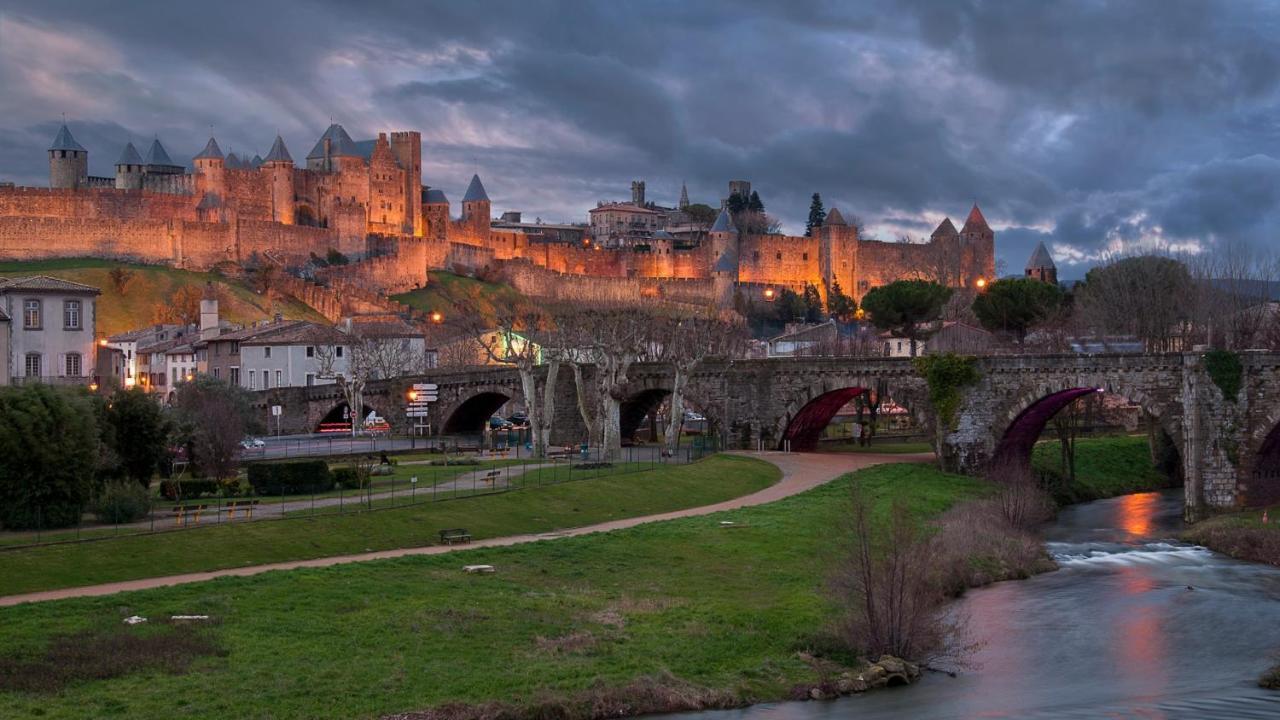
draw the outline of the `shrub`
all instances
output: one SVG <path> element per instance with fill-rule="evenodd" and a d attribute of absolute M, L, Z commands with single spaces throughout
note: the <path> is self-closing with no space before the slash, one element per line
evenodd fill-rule
<path fill-rule="evenodd" d="M 337 467 L 332 470 L 333 481 L 345 489 L 360 489 L 368 486 L 370 482 L 369 478 L 365 477 L 362 482 L 360 475 L 354 467 Z"/>
<path fill-rule="evenodd" d="M 105 523 L 126 523 L 138 521 L 146 517 L 151 508 L 151 500 L 148 490 L 136 482 L 113 481 L 106 484 L 99 493 L 92 506 L 92 511 L 99 521 Z"/>
<path fill-rule="evenodd" d="M 573 470 L 585 470 L 606 469 L 613 468 L 614 464 L 612 462 L 602 461 L 597 462 L 585 462 L 571 465 Z"/>
<path fill-rule="evenodd" d="M 477 458 L 467 458 L 447 459 L 432 460 L 426 465 L 431 466 L 462 466 L 477 465 L 481 463 Z"/>
<path fill-rule="evenodd" d="M 214 496 L 220 493 L 220 487 L 218 481 L 213 479 L 187 479 L 185 480 L 163 480 L 160 484 L 160 495 L 168 500 L 175 501 L 197 498 L 206 495 Z"/>
<path fill-rule="evenodd" d="M 334 480 L 327 464 L 322 460 L 301 460 L 301 461 L 257 463 L 248 466 L 248 480 L 255 493 L 261 495 L 276 495 L 303 494 L 328 491 L 333 488 Z"/>
<path fill-rule="evenodd" d="M 91 496 L 92 482 L 97 469 L 99 430 L 93 405 L 82 390 L 38 384 L 0 388 L 0 483 L 0 525 L 8 529 L 29 529 L 73 526 L 79 522 L 83 509 Z"/>

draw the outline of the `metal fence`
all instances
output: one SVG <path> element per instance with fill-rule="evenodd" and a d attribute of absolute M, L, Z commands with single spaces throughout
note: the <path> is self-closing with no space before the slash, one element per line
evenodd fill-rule
<path fill-rule="evenodd" d="M 476 446 L 463 437 L 437 440 L 398 438 L 360 438 L 357 445 L 322 445 L 324 452 L 300 443 L 265 460 L 325 456 L 331 468 L 350 466 L 359 458 L 374 467 L 368 486 L 356 489 L 335 484 L 332 490 L 304 494 L 254 495 L 242 477 L 238 485 L 245 493 L 206 495 L 169 501 L 158 495 L 158 484 L 151 485 L 152 508 L 145 518 L 134 522 L 112 524 L 97 522 L 84 515 L 74 527 L 45 528 L 38 508 L 35 530 L 0 532 L 0 552 L 32 546 L 95 541 L 216 526 L 378 511 L 643 472 L 669 466 L 688 464 L 717 450 L 700 439 L 669 455 L 657 446 L 622 447 L 621 456 L 609 462 L 598 448 L 558 448 L 550 458 L 537 459 L 520 443 L 479 452 L 451 453 L 444 450 Z M 382 454 L 395 451 L 390 464 L 382 464 Z"/>

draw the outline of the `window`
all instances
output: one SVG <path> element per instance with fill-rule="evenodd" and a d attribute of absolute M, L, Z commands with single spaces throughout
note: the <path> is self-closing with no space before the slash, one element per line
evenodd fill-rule
<path fill-rule="evenodd" d="M 230 348 L 230 354 L 235 355 L 239 355 L 239 345 L 238 341 L 232 341 Z"/>
<path fill-rule="evenodd" d="M 270 388 L 270 374 L 268 370 L 263 370 L 261 374 L 262 378 L 262 387 L 264 391 Z"/>
<path fill-rule="evenodd" d="M 65 357 L 65 376 L 70 377 L 80 377 L 82 374 L 82 356 L 78 353 L 68 353 Z"/>
<path fill-rule="evenodd" d="M 69 300 L 64 302 L 63 306 L 64 314 L 64 329 L 71 330 L 81 330 L 81 302 L 78 300 Z"/>
<path fill-rule="evenodd" d="M 776 254 L 776 260 L 782 260 L 782 252 L 778 251 Z"/>
<path fill-rule="evenodd" d="M 809 257 L 808 253 L 806 253 L 808 252 L 802 253 L 802 260 L 807 261 L 808 261 Z"/>
<path fill-rule="evenodd" d="M 28 299 L 24 301 L 24 329 L 41 329 L 41 301 L 34 299 Z"/>
<path fill-rule="evenodd" d="M 313 386 L 315 379 L 315 373 L 307 373 L 305 377 L 305 382 L 306 386 Z"/>
<path fill-rule="evenodd" d="M 335 357 L 343 357 L 343 346 L 336 346 L 335 351 Z"/>
<path fill-rule="evenodd" d="M 220 371 L 222 368 L 214 367 L 212 372 L 214 379 L 221 379 L 221 375 Z"/>
<path fill-rule="evenodd" d="M 760 258 L 760 253 L 757 249 L 757 251 L 753 251 L 753 261 L 758 262 Z"/>
<path fill-rule="evenodd" d="M 229 382 L 235 386 L 240 386 L 240 368 L 236 367 L 229 368 Z M 216 375 L 216 369 L 215 371 L 215 377 Z"/>
<path fill-rule="evenodd" d="M 256 374 L 254 370 L 248 370 L 249 388 L 251 390 L 256 390 Z"/>
<path fill-rule="evenodd" d="M 313 358 L 315 353 L 315 346 L 307 346 L 305 350 L 305 356 L 308 358 Z"/>
<path fill-rule="evenodd" d="M 264 358 L 270 358 L 271 356 L 271 346 L 265 346 L 264 349 Z"/>
<path fill-rule="evenodd" d="M 25 377 L 37 378 L 41 376 L 42 364 L 42 356 L 38 353 L 28 353 L 25 358 Z"/>
<path fill-rule="evenodd" d="M 175 385 L 179 383 L 180 381 L 179 375 L 179 371 L 177 367 L 171 368 L 172 378 L 172 383 Z"/>
<path fill-rule="evenodd" d="M 282 370 L 277 369 L 275 372 L 275 387 L 281 387 L 283 383 L 282 382 Z"/>

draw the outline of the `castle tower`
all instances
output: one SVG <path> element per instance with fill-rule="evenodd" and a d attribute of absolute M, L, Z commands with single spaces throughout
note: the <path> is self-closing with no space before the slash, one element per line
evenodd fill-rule
<path fill-rule="evenodd" d="M 975 203 L 968 216 L 960 232 L 960 237 L 967 253 L 971 272 L 964 275 L 991 278 L 995 277 L 994 233 L 987 223 L 981 211 Z"/>
<path fill-rule="evenodd" d="M 74 189 L 87 186 L 87 150 L 74 139 L 67 126 L 63 123 L 48 151 L 50 163 L 50 188 Z"/>
<path fill-rule="evenodd" d="M 952 222 L 949 217 L 945 217 L 944 219 L 930 236 L 931 242 L 946 241 L 958 241 L 960 237 L 959 233 Z"/>
<path fill-rule="evenodd" d="M 681 192 L 678 207 L 681 210 L 686 210 L 690 204 L 686 184 L 682 182 Z"/>
<path fill-rule="evenodd" d="M 131 190 L 141 189 L 142 185 L 143 165 L 143 160 L 133 144 L 129 141 L 124 148 L 115 166 L 116 170 L 116 176 L 115 185 L 116 189 Z"/>
<path fill-rule="evenodd" d="M 833 206 L 826 216 L 822 225 L 814 228 L 814 233 L 819 245 L 818 249 L 819 267 L 822 282 L 817 285 L 825 303 L 831 286 L 837 282 L 845 295 L 854 296 L 858 289 L 856 280 L 858 248 L 857 229 L 847 223 L 838 209 Z"/>
<path fill-rule="evenodd" d="M 472 179 L 462 200 L 462 221 L 473 228 L 482 238 L 487 238 L 491 220 L 491 208 L 490 199 L 477 173 Z"/>
<path fill-rule="evenodd" d="M 721 307 L 732 307 L 739 277 L 739 235 L 727 209 L 722 209 L 711 229 L 708 236 L 712 257 L 711 275 L 713 280 L 717 301 Z"/>
<path fill-rule="evenodd" d="M 295 205 L 294 162 L 285 145 L 281 136 L 277 135 L 269 152 L 262 164 L 262 171 L 270 177 L 273 219 L 284 224 L 295 224 Z"/>
<path fill-rule="evenodd" d="M 1025 276 L 1051 284 L 1057 284 L 1057 271 L 1055 262 L 1043 241 L 1036 246 L 1025 267 Z"/>
<path fill-rule="evenodd" d="M 215 139 L 211 137 L 202 151 L 194 157 L 193 162 L 197 176 L 198 189 L 204 193 L 211 193 L 220 199 L 225 197 L 225 174 L 226 164 L 224 156 Z"/>
<path fill-rule="evenodd" d="M 404 173 L 404 184 L 403 191 L 405 214 L 404 233 L 420 237 L 424 235 L 425 227 L 423 220 L 422 205 L 421 136 L 417 131 L 392 132 L 390 142 L 391 150 L 397 162 Z"/>
<path fill-rule="evenodd" d="M 402 233 L 406 222 L 403 171 L 399 166 L 393 153 L 386 133 L 379 133 L 369 159 L 369 200 L 367 207 L 369 227 L 379 232 L 391 234 Z"/>
<path fill-rule="evenodd" d="M 641 207 L 645 206 L 646 202 L 646 190 L 644 181 L 632 181 L 631 186 L 632 200 L 632 204 Z"/>
<path fill-rule="evenodd" d="M 751 185 L 750 181 L 742 180 L 731 180 L 729 183 L 729 196 L 738 195 L 745 200 L 751 195 Z"/>

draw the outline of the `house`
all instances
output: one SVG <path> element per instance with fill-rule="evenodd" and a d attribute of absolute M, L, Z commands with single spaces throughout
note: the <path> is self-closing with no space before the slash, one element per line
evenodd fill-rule
<path fill-rule="evenodd" d="M 140 383 L 138 351 L 140 347 L 150 347 L 168 341 L 184 331 L 184 326 L 176 324 L 157 324 L 113 335 L 107 337 L 103 347 L 117 351 L 120 356 L 120 362 L 110 364 L 109 369 L 116 385 L 130 387 Z"/>
<path fill-rule="evenodd" d="M 939 328 L 931 333 L 922 329 L 921 335 L 924 339 L 916 340 L 916 356 L 934 353 L 953 353 L 965 355 L 974 355 L 989 354 L 997 343 L 994 334 L 984 329 L 957 321 L 944 321 Z M 911 357 L 911 343 L 909 339 L 895 336 L 888 332 L 881 334 L 885 357 Z"/>
<path fill-rule="evenodd" d="M 767 340 L 766 357 L 779 357 L 810 356 L 822 354 L 823 347 L 833 347 L 839 336 L 838 328 L 834 319 L 820 324 L 789 323 L 785 326 L 784 333 Z"/>
<path fill-rule="evenodd" d="M 0 278 L 0 330 L 5 336 L 3 343 L 4 359 L 0 383 L 39 382 L 66 384 L 90 384 L 95 363 L 95 328 L 96 300 L 101 290 L 88 285 L 46 276 Z"/>

